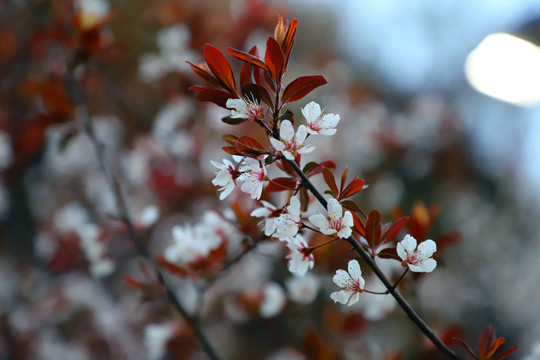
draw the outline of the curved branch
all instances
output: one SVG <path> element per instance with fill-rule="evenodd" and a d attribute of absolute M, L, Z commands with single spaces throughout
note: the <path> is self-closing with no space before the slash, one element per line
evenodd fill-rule
<path fill-rule="evenodd" d="M 381 281 L 384 285 L 389 293 L 393 296 L 399 305 L 411 320 L 431 341 L 439 350 L 442 353 L 451 359 L 458 360 L 460 359 L 455 353 L 442 342 L 402 296 L 395 288 L 370 256 L 352 235 L 346 241 L 351 245 L 367 264 Z M 311 191 L 311 192 L 326 209 L 327 207 L 327 201 L 311 182 L 294 161 L 286 160 L 293 168 L 302 181 L 304 186 Z"/>
<path fill-rule="evenodd" d="M 129 235 L 139 254 L 149 262 L 155 271 L 159 280 L 165 288 L 166 294 L 175 309 L 181 316 L 191 329 L 199 341 L 203 349 L 210 359 L 215 360 L 220 359 L 216 352 L 202 331 L 195 317 L 190 315 L 181 303 L 172 289 L 172 287 L 166 276 L 159 266 L 155 263 L 150 253 L 137 232 L 128 212 L 122 193 L 121 188 L 119 184 L 105 160 L 105 149 L 103 145 L 96 136 L 88 110 L 84 93 L 77 85 L 74 80 L 70 71 L 66 80 L 66 87 L 68 92 L 72 97 L 76 107 L 77 116 L 83 118 L 84 130 L 93 145 L 99 165 L 105 177 L 114 198 L 120 220 L 124 223 L 128 231 Z"/>

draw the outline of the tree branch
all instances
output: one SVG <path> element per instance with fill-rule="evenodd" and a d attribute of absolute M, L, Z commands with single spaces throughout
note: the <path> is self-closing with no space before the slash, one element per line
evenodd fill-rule
<path fill-rule="evenodd" d="M 159 280 L 165 288 L 166 294 L 173 306 L 192 330 L 200 343 L 203 349 L 210 359 L 215 360 L 220 359 L 216 352 L 207 339 L 198 323 L 197 319 L 189 314 L 176 296 L 169 281 L 164 273 L 154 261 L 150 253 L 137 232 L 128 212 L 122 193 L 121 188 L 119 184 L 105 160 L 105 149 L 103 145 L 96 136 L 93 126 L 91 118 L 88 112 L 86 98 L 81 88 L 76 84 L 71 71 L 69 71 L 66 81 L 67 92 L 71 95 L 76 106 L 76 112 L 77 116 L 83 119 L 84 129 L 92 144 L 96 154 L 99 164 L 114 198 L 120 220 L 124 223 L 128 231 L 129 235 L 139 254 L 149 262 L 155 271 Z"/>
<path fill-rule="evenodd" d="M 395 288 L 370 256 L 352 235 L 349 239 L 345 239 L 356 251 L 372 270 L 385 286 L 387 290 L 395 299 L 399 305 L 411 320 L 431 341 L 439 350 L 442 353 L 451 359 L 458 360 L 460 359 L 455 353 L 442 342 L 402 296 Z M 294 169 L 297 174 L 301 179 L 303 184 L 318 200 L 327 209 L 327 201 L 311 182 L 294 161 L 286 160 Z"/>

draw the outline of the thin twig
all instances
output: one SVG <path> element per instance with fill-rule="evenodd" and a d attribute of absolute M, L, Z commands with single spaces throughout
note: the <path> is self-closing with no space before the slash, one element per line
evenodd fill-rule
<path fill-rule="evenodd" d="M 403 310 L 411 320 L 431 341 L 439 350 L 442 353 L 451 359 L 459 360 L 460 358 L 449 348 L 442 342 L 422 319 L 395 288 L 370 256 L 358 242 L 355 238 L 351 236 L 346 241 L 351 245 L 367 264 L 381 281 L 389 292 L 395 299 Z M 294 161 L 286 160 L 294 169 L 297 174 L 301 179 L 303 184 L 318 200 L 327 209 L 327 201 L 314 186 Z"/>
<path fill-rule="evenodd" d="M 191 316 L 184 307 L 176 296 L 166 276 L 153 259 L 150 253 L 137 232 L 128 212 L 119 184 L 105 160 L 105 149 L 103 145 L 96 136 L 88 110 L 84 93 L 75 82 L 72 76 L 72 72 L 68 73 L 66 86 L 75 103 L 77 115 L 83 119 L 85 132 L 89 138 L 94 148 L 99 164 L 114 198 L 120 220 L 124 223 L 133 242 L 139 254 L 149 262 L 154 269 L 160 282 L 164 285 L 166 294 L 174 307 L 191 329 L 200 342 L 203 349 L 211 360 L 216 360 L 220 359 L 216 352 L 207 339 L 198 323 L 197 319 Z"/>

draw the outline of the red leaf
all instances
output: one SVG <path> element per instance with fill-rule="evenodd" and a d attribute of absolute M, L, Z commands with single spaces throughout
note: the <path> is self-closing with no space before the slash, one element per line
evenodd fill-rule
<path fill-rule="evenodd" d="M 124 283 L 133 288 L 141 290 L 146 288 L 147 287 L 143 284 L 137 281 L 130 276 L 129 275 L 125 275 L 123 278 Z"/>
<path fill-rule="evenodd" d="M 235 145 L 236 150 L 243 155 L 251 157 L 256 157 L 262 154 L 268 153 L 268 152 L 261 143 L 254 139 L 246 136 L 241 136 L 237 141 Z"/>
<path fill-rule="evenodd" d="M 494 360 L 500 360 L 511 355 L 512 354 L 519 348 L 519 345 L 516 345 L 502 354 Z"/>
<path fill-rule="evenodd" d="M 264 70 L 269 71 L 269 69 L 267 65 L 261 60 L 257 57 L 249 53 L 231 48 L 227 48 L 227 50 L 231 55 L 245 62 L 253 65 Z"/>
<path fill-rule="evenodd" d="M 200 76 L 207 81 L 211 83 L 216 85 L 220 85 L 220 84 L 217 78 L 212 74 L 209 71 L 204 64 L 200 64 L 196 65 L 188 61 L 186 62 L 190 65 L 194 72 Z"/>
<path fill-rule="evenodd" d="M 285 89 L 283 93 L 283 104 L 290 102 L 296 101 L 301 99 L 307 95 L 316 88 L 323 85 L 327 84 L 326 80 L 323 76 L 319 75 L 313 76 L 303 76 L 296 79 L 289 84 Z"/>
<path fill-rule="evenodd" d="M 392 241 L 399 233 L 409 218 L 407 217 L 403 217 L 394 222 L 393 224 L 384 234 L 382 237 L 381 241 L 382 243 L 386 243 Z"/>
<path fill-rule="evenodd" d="M 296 178 L 284 177 L 279 177 L 281 178 L 276 178 L 271 180 L 265 189 L 268 192 L 277 192 L 289 190 L 295 190 L 297 185 L 297 181 Z"/>
<path fill-rule="evenodd" d="M 265 88 L 258 84 L 248 83 L 242 84 L 242 94 L 249 99 L 254 98 L 258 100 L 262 100 L 265 103 L 271 108 L 273 108 L 273 103 L 271 98 L 268 92 Z"/>
<path fill-rule="evenodd" d="M 223 122 L 230 125 L 236 125 L 241 124 L 248 120 L 249 119 L 243 118 L 234 118 L 231 116 L 226 116 L 221 119 L 222 121 Z"/>
<path fill-rule="evenodd" d="M 298 23 L 297 19 L 293 19 L 287 30 L 287 32 L 284 43 L 283 44 L 283 51 L 285 55 L 286 61 L 286 65 L 288 62 L 288 58 L 289 60 L 290 53 L 294 44 L 294 39 Z"/>
<path fill-rule="evenodd" d="M 236 97 L 223 90 L 203 87 L 193 86 L 188 89 L 197 91 L 196 99 L 202 102 L 211 102 L 221 107 L 226 108 L 226 103 L 228 99 L 234 98 Z"/>
<path fill-rule="evenodd" d="M 301 211 L 305 212 L 306 211 L 308 210 L 309 202 L 309 195 L 307 190 L 305 187 L 301 187 L 300 191 L 300 195 Z"/>
<path fill-rule="evenodd" d="M 224 151 L 232 155 L 236 155 L 240 156 L 242 155 L 235 147 L 231 147 L 227 146 L 222 148 Z"/>
<path fill-rule="evenodd" d="M 338 189 L 335 181 L 334 176 L 331 171 L 326 168 L 322 168 L 324 169 L 322 170 L 324 179 L 329 188 L 332 193 L 333 196 L 336 197 L 338 193 Z"/>
<path fill-rule="evenodd" d="M 361 236 L 366 237 L 366 229 L 358 216 L 354 211 L 352 214 L 353 216 L 354 228 Z"/>
<path fill-rule="evenodd" d="M 489 353 L 491 346 L 495 343 L 496 339 L 496 332 L 493 326 L 490 325 L 485 328 L 482 332 L 479 338 L 478 345 L 479 343 L 479 356 L 482 360 L 486 359 L 486 355 Z"/>
<path fill-rule="evenodd" d="M 365 181 L 360 179 L 355 178 L 345 189 L 340 195 L 340 199 L 345 198 L 352 196 L 358 192 L 362 190 L 363 186 L 365 185 Z"/>
<path fill-rule="evenodd" d="M 345 200 L 340 202 L 340 204 L 344 207 L 355 212 L 362 213 L 363 213 L 362 211 L 356 203 L 350 200 Z"/>
<path fill-rule="evenodd" d="M 267 47 L 265 57 L 265 61 L 268 67 L 268 71 L 269 71 L 274 81 L 278 84 L 281 82 L 281 78 L 284 68 L 285 58 L 280 46 L 274 38 L 269 37 L 267 41 Z"/>
<path fill-rule="evenodd" d="M 366 225 L 366 239 L 371 248 L 374 249 L 378 247 L 380 243 L 380 222 L 381 218 L 380 213 L 376 210 L 372 210 L 369 215 Z"/>
<path fill-rule="evenodd" d="M 232 70 L 227 60 L 220 50 L 208 44 L 204 46 L 204 56 L 207 63 L 209 67 L 212 72 L 222 83 L 225 88 L 229 90 L 230 93 L 238 95 L 234 78 Z"/>
<path fill-rule="evenodd" d="M 383 249 L 377 253 L 377 256 L 381 258 L 394 259 L 398 260 L 401 262 L 402 260 L 398 255 L 395 247 L 391 247 L 393 248 L 387 248 Z"/>
<path fill-rule="evenodd" d="M 467 351 L 475 360 L 479 360 L 475 353 L 472 350 L 468 344 L 463 340 L 458 338 L 453 338 L 457 341 L 463 346 L 464 346 Z"/>

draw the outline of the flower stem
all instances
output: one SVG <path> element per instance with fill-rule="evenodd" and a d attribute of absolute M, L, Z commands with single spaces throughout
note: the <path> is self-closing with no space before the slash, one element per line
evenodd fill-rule
<path fill-rule="evenodd" d="M 339 239 L 339 238 L 336 237 L 331 240 L 326 242 L 309 248 L 310 252 L 312 252 L 317 249 L 324 246 L 328 245 Z"/>
<path fill-rule="evenodd" d="M 381 281 L 387 289 L 388 293 L 392 295 L 402 309 L 410 319 L 431 341 L 438 349 L 439 351 L 450 359 L 459 360 L 460 358 L 449 348 L 442 342 L 410 305 L 395 288 L 370 256 L 354 237 L 351 236 L 347 239 L 345 239 L 356 251 L 359 255 L 367 264 Z M 303 184 L 318 200 L 327 209 L 327 202 L 326 200 L 305 175 L 300 168 L 294 161 L 285 160 L 290 164 L 301 179 Z"/>
<path fill-rule="evenodd" d="M 106 180 L 114 199 L 117 208 L 119 219 L 123 222 L 127 229 L 129 235 L 139 254 L 149 262 L 155 271 L 159 281 L 163 284 L 166 294 L 173 306 L 192 330 L 195 335 L 198 339 L 203 349 L 211 360 L 219 360 L 220 358 L 202 331 L 196 318 L 190 315 L 181 303 L 174 292 L 172 286 L 163 272 L 154 261 L 148 249 L 140 237 L 135 228 L 134 224 L 129 215 L 121 189 L 119 184 L 105 160 L 105 148 L 98 138 L 94 130 L 91 117 L 88 111 L 86 100 L 83 90 L 78 86 L 73 78 L 73 73 L 69 70 L 66 80 L 66 87 L 76 106 L 76 115 L 83 120 L 84 131 L 89 138 L 96 153 L 97 160 Z M 67 66 L 73 70 L 74 66 Z"/>

